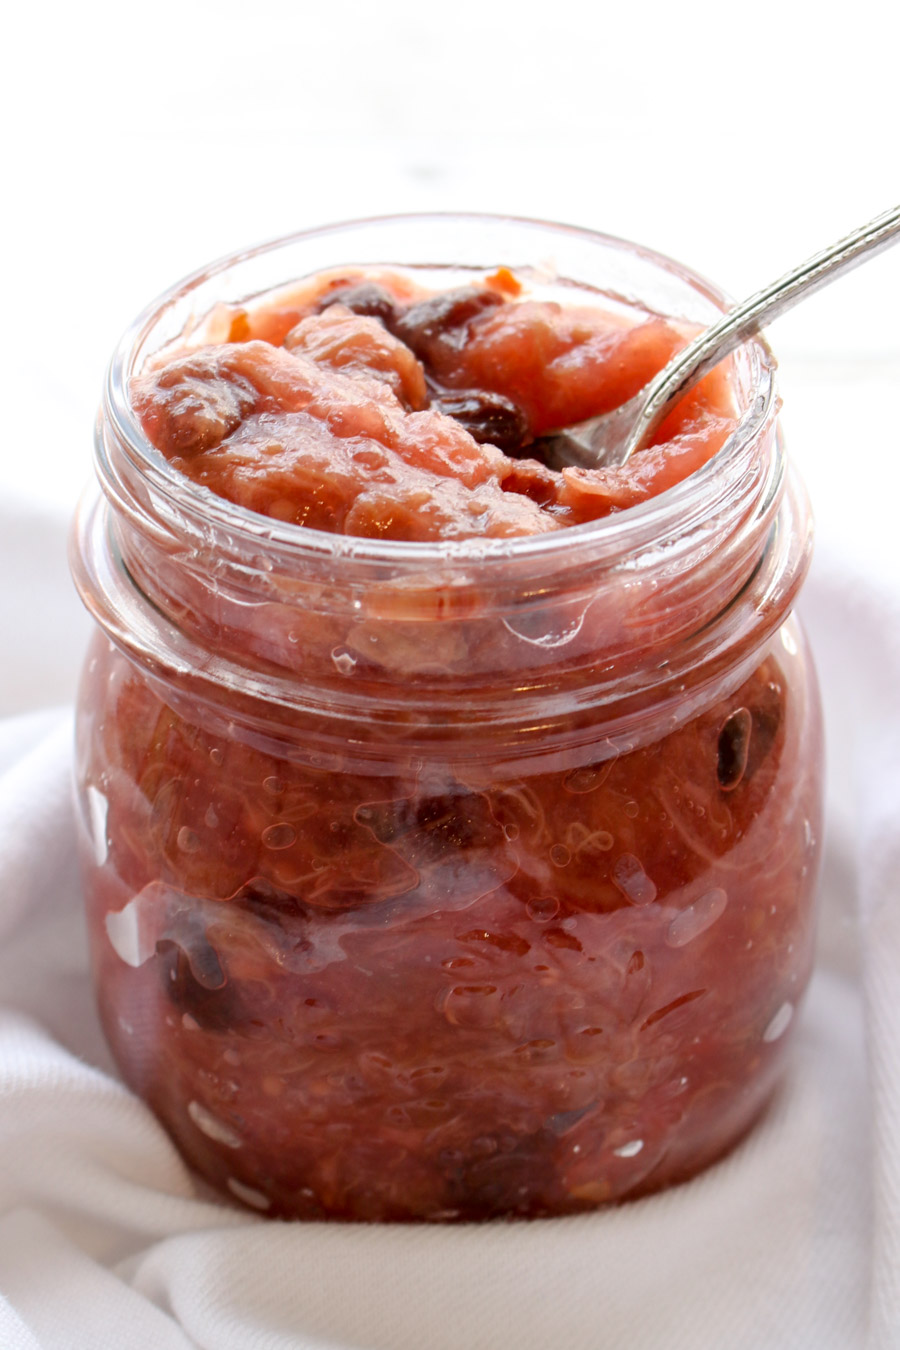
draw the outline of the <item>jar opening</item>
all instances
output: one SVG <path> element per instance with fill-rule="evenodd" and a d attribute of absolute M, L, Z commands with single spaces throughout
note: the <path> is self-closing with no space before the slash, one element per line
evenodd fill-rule
<path fill-rule="evenodd" d="M 132 408 L 129 383 L 153 354 L 200 324 L 217 302 L 247 303 L 289 281 L 338 265 L 385 266 L 429 274 L 450 270 L 456 278 L 506 267 L 523 272 L 534 269 L 534 257 L 561 288 L 571 285 L 605 300 L 650 314 L 710 324 L 728 307 L 727 297 L 710 283 L 667 257 L 615 237 L 566 225 L 474 214 L 380 217 L 347 222 L 288 236 L 226 257 L 182 280 L 153 302 L 123 335 L 108 369 L 103 408 L 105 435 L 97 444 L 97 463 L 105 489 L 112 487 L 116 476 L 106 457 L 124 458 L 171 511 L 231 536 L 245 535 L 248 549 L 263 540 L 267 551 L 288 557 L 325 557 L 401 567 L 554 559 L 584 547 L 605 560 L 639 552 L 650 541 L 670 534 L 718 489 L 742 477 L 757 440 L 775 417 L 774 357 L 762 338 L 746 342 L 735 356 L 734 381 L 738 418 L 736 427 L 720 450 L 694 473 L 655 496 L 597 520 L 546 534 L 506 538 L 445 540 L 429 543 L 346 536 L 262 517 L 189 481 L 147 439 Z M 442 247 L 449 261 L 438 265 Z"/>
<path fill-rule="evenodd" d="M 130 405 L 128 381 L 145 360 L 223 300 L 237 301 L 350 259 L 376 264 L 402 257 L 407 268 L 432 267 L 441 256 L 461 271 L 551 258 L 555 274 L 648 310 L 709 323 L 726 305 L 720 293 L 685 269 L 647 250 L 591 232 L 505 218 L 430 216 L 355 222 L 288 238 L 223 260 L 173 288 L 142 315 L 124 337 L 112 361 L 96 436 L 97 468 L 106 504 L 84 508 L 73 568 L 86 603 L 112 639 L 146 670 L 184 682 L 206 699 L 243 697 L 266 717 L 312 715 L 342 729 L 362 721 L 370 739 L 407 720 L 411 739 L 457 735 L 461 718 L 488 721 L 525 743 L 558 721 L 572 739 L 573 709 L 661 701 L 698 667 L 738 666 L 782 620 L 806 571 L 811 536 L 805 502 L 796 484 L 786 493 L 785 459 L 777 434 L 773 363 L 764 343 L 748 342 L 733 358 L 739 423 L 720 451 L 696 472 L 657 496 L 612 516 L 538 536 L 412 543 L 331 534 L 261 517 L 189 482 L 144 438 Z"/>

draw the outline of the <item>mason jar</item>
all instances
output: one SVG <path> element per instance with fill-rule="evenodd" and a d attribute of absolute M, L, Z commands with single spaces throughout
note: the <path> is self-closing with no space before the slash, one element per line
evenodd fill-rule
<path fill-rule="evenodd" d="M 736 429 L 708 464 L 657 497 L 598 521 L 534 537 L 412 543 L 344 537 L 259 517 L 182 477 L 144 437 L 129 398 L 129 381 L 155 354 L 216 311 L 336 264 L 402 266 L 428 286 L 448 286 L 497 266 L 534 269 L 554 294 L 567 288 L 703 325 L 723 310 L 725 298 L 694 274 L 646 249 L 586 231 L 502 218 L 438 216 L 367 221 L 306 233 L 229 258 L 195 275 L 157 300 L 125 335 L 111 363 L 95 439 L 100 491 L 84 500 L 74 531 L 73 573 L 98 627 L 85 664 L 76 725 L 81 855 L 97 999 L 106 1035 L 125 1080 L 156 1113 L 191 1166 L 230 1196 L 268 1216 L 373 1220 L 465 1220 L 572 1213 L 683 1181 L 733 1148 L 764 1110 L 777 1084 L 812 965 L 822 783 L 821 719 L 812 662 L 792 609 L 809 564 L 811 516 L 778 434 L 772 360 L 764 343 L 748 342 L 732 360 Z"/>

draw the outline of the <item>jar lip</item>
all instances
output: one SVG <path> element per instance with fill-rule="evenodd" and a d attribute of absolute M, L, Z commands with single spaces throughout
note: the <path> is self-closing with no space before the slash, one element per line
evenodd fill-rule
<path fill-rule="evenodd" d="M 734 480 L 756 438 L 776 410 L 775 359 L 761 336 L 747 341 L 735 354 L 749 363 L 750 397 L 737 425 L 718 452 L 692 474 L 662 492 L 626 509 L 593 521 L 542 534 L 495 538 L 472 538 L 426 542 L 373 539 L 332 533 L 271 519 L 224 499 L 178 472 L 145 436 L 131 405 L 129 386 L 142 345 L 165 311 L 207 281 L 252 260 L 308 240 L 375 227 L 460 223 L 532 229 L 598 244 L 637 257 L 680 279 L 722 311 L 730 301 L 720 289 L 681 263 L 643 245 L 586 228 L 532 218 L 472 212 L 427 212 L 365 217 L 294 232 L 224 256 L 184 277 L 152 301 L 126 330 L 115 349 L 107 371 L 103 414 L 133 465 L 176 510 L 235 535 L 294 556 L 352 558 L 357 562 L 396 566 L 526 560 L 534 562 L 588 549 L 595 555 L 625 557 L 684 522 L 686 512 L 708 497 L 712 483 Z"/>

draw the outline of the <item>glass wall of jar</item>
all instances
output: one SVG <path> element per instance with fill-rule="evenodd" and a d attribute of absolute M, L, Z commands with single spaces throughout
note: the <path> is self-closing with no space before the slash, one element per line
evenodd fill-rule
<path fill-rule="evenodd" d="M 821 800 L 821 727 L 814 673 L 791 608 L 809 562 L 810 515 L 777 436 L 771 362 L 762 344 L 748 344 L 733 362 L 737 429 L 710 463 L 659 497 L 595 523 L 528 538 L 388 544 L 277 524 L 207 493 L 179 475 L 144 439 L 128 399 L 129 380 L 151 355 L 214 310 L 335 264 L 395 262 L 440 283 L 540 259 L 550 292 L 577 287 L 701 323 L 722 307 L 716 291 L 672 263 L 614 239 L 530 222 L 437 217 L 360 223 L 285 240 L 200 273 L 157 303 L 125 338 L 114 358 L 96 440 L 102 495 L 84 503 L 74 538 L 75 579 L 100 628 L 86 664 L 78 718 L 78 780 L 88 921 L 102 1022 L 125 1078 L 161 1118 L 192 1165 L 232 1196 L 268 1215 L 362 1219 L 467 1219 L 574 1212 L 678 1182 L 724 1154 L 761 1114 L 775 1087 L 811 965 Z"/>

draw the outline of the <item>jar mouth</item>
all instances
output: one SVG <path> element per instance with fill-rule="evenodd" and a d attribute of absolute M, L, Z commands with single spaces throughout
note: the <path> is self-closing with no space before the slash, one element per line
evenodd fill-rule
<path fill-rule="evenodd" d="M 288 567 L 291 559 L 352 560 L 356 565 L 397 569 L 439 566 L 522 562 L 530 568 L 584 553 L 598 563 L 630 557 L 709 509 L 711 498 L 730 494 L 750 466 L 756 442 L 777 411 L 774 357 L 763 338 L 751 339 L 735 352 L 736 379 L 742 403 L 737 424 L 721 448 L 695 472 L 654 497 L 602 518 L 542 534 L 497 538 L 472 538 L 426 542 L 387 540 L 337 534 L 270 519 L 218 496 L 182 475 L 147 439 L 134 412 L 129 393 L 131 380 L 151 353 L 184 331 L 183 318 L 202 318 L 205 294 L 223 296 L 215 284 L 229 281 L 230 275 L 314 242 L 347 239 L 346 249 L 361 232 L 465 228 L 502 238 L 506 230 L 549 236 L 636 260 L 691 292 L 707 309 L 710 322 L 729 307 L 728 297 L 710 282 L 665 255 L 614 236 L 574 226 L 526 218 L 473 213 L 411 213 L 351 220 L 291 234 L 225 256 L 176 283 L 150 304 L 124 333 L 108 366 L 103 405 L 106 436 L 97 437 L 97 466 L 106 496 L 118 497 L 123 468 L 112 464 L 107 437 L 158 500 L 166 516 L 175 513 L 207 538 L 211 528 L 233 543 L 261 544 Z M 228 300 L 245 302 L 273 286 L 229 293 Z M 490 255 L 477 264 L 479 270 L 512 263 L 508 257 Z M 329 265 L 342 266 L 356 262 L 338 249 Z M 609 289 L 598 286 L 598 295 L 620 298 L 615 276 Z M 379 263 L 410 268 L 409 261 L 384 256 Z M 474 266 L 468 260 L 459 262 L 461 270 Z M 779 485 L 772 483 L 766 496 L 774 495 Z"/>
<path fill-rule="evenodd" d="M 686 716 L 711 679 L 737 674 L 784 619 L 807 570 L 812 533 L 802 490 L 791 484 L 776 424 L 774 363 L 763 341 L 746 342 L 732 357 L 738 424 L 721 449 L 700 469 L 654 498 L 599 520 L 538 535 L 425 543 L 344 536 L 276 521 L 233 504 L 184 477 L 146 440 L 130 404 L 129 381 L 151 355 L 192 333 L 220 301 L 243 303 L 334 266 L 392 266 L 453 282 L 503 265 L 520 272 L 552 254 L 555 295 L 568 284 L 619 306 L 709 325 L 727 308 L 723 293 L 676 262 L 620 239 L 577 228 L 499 216 L 409 215 L 356 221 L 292 235 L 225 258 L 172 287 L 135 321 L 113 355 L 96 434 L 96 464 L 105 503 L 85 505 L 76 527 L 72 567 L 81 596 L 107 635 L 133 662 L 167 689 L 272 725 L 281 718 L 332 728 L 336 755 L 376 756 L 400 734 L 408 744 L 456 745 L 465 728 L 494 729 L 471 754 L 495 754 L 497 736 L 526 756 L 583 735 L 589 751 L 598 715 L 620 727 L 624 745 L 649 705 L 657 702 L 673 720 Z"/>

